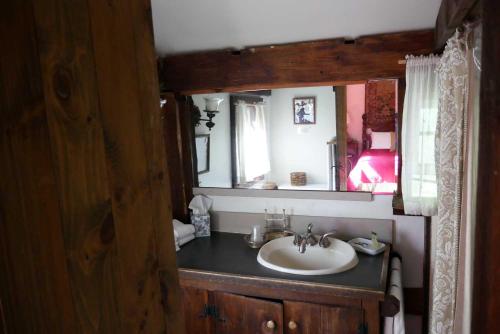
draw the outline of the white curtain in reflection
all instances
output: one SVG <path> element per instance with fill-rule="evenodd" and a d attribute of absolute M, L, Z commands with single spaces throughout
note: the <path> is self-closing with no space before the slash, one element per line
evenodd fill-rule
<path fill-rule="evenodd" d="M 250 104 L 240 101 L 236 104 L 235 113 L 235 118 L 236 154 L 238 182 L 248 182 L 266 174 L 270 171 L 270 164 L 267 135 L 266 112 L 266 106 L 264 103 Z"/>
<path fill-rule="evenodd" d="M 436 69 L 440 57 L 430 55 L 418 57 L 408 56 L 406 66 L 406 90 L 404 104 L 402 130 L 402 173 L 401 180 L 405 214 L 431 216 L 437 214 L 437 192 L 435 158 L 435 139 L 438 109 L 439 92 L 438 87 L 438 77 Z"/>

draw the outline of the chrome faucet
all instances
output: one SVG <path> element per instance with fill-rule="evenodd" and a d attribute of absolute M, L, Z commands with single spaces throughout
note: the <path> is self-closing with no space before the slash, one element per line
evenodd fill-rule
<path fill-rule="evenodd" d="M 289 230 L 286 231 L 286 232 L 294 235 L 294 239 L 293 244 L 298 247 L 298 249 L 300 253 L 304 253 L 306 251 L 306 247 L 309 246 L 313 246 L 317 244 L 318 244 L 318 242 L 317 238 L 313 235 L 312 230 L 313 225 L 311 222 L 307 227 L 307 232 L 303 235 L 301 235 L 293 231 Z"/>

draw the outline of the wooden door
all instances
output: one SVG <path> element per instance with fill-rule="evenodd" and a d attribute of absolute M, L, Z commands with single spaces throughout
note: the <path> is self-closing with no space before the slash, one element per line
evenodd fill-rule
<path fill-rule="evenodd" d="M 283 306 L 281 303 L 268 301 L 231 294 L 216 292 L 214 295 L 214 300 L 217 311 L 215 317 L 216 334 L 254 334 L 258 333 L 267 334 L 283 333 Z"/>
<path fill-rule="evenodd" d="M 188 287 L 182 287 L 182 300 L 185 317 L 186 334 L 209 334 L 214 333 L 214 324 L 210 308 L 211 304 L 209 301 L 209 291 Z"/>
<path fill-rule="evenodd" d="M 330 306 L 298 302 L 294 302 L 284 301 L 284 321 L 285 333 L 290 334 L 332 334 L 336 333 L 347 334 L 355 334 L 362 333 L 362 308 Z"/>

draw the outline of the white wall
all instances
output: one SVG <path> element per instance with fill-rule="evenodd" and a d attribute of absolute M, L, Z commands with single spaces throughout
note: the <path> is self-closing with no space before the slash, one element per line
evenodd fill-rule
<path fill-rule="evenodd" d="M 219 94 L 201 94 L 192 96 L 195 105 L 198 106 L 202 114 L 202 118 L 206 118 L 206 114 L 202 111 L 205 109 L 205 102 L 203 98 L 207 96 L 222 98 L 224 99 L 219 108 L 219 112 L 213 120 L 216 125 L 210 130 L 205 126 L 205 122 L 202 121 L 200 126 L 195 127 L 195 134 L 210 134 L 210 172 L 199 175 L 199 182 L 201 187 L 214 187 L 231 188 L 232 183 L 231 176 L 231 159 L 230 136 L 230 123 L 229 96 L 228 92 Z"/>
<path fill-rule="evenodd" d="M 328 180 L 327 147 L 326 143 L 336 135 L 335 110 L 335 95 L 331 86 L 313 87 L 278 89 L 272 90 L 269 128 L 271 148 L 271 170 L 270 179 L 278 184 L 290 184 L 290 172 L 302 171 L 307 173 L 307 184 L 323 184 L 327 186 Z M 308 125 L 295 125 L 293 119 L 293 98 L 312 96 L 316 97 L 316 124 Z"/>
<path fill-rule="evenodd" d="M 237 197 L 223 196 L 213 196 L 214 201 L 212 211 L 262 213 L 266 208 L 272 212 L 280 212 L 284 208 L 289 214 L 296 215 L 328 217 L 339 217 L 385 219 L 391 219 L 395 221 L 394 230 L 394 250 L 400 253 L 403 258 L 403 283 L 405 287 L 423 287 L 424 234 L 424 217 L 394 216 L 392 212 L 392 196 L 384 195 L 374 195 L 374 199 L 370 202 L 348 201 L 316 200 L 276 198 Z"/>

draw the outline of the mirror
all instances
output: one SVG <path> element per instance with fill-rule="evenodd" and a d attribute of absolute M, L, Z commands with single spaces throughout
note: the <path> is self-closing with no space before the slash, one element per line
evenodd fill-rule
<path fill-rule="evenodd" d="M 331 191 L 363 191 L 378 194 L 392 194 L 397 188 L 398 161 L 397 156 L 397 80 L 373 80 L 365 83 L 338 87 L 327 86 L 288 88 L 232 93 L 198 94 L 192 96 L 196 111 L 194 129 L 196 136 L 196 148 L 199 187 Z M 214 109 L 212 101 L 218 101 L 217 110 L 209 110 Z"/>

